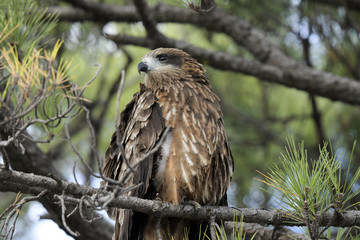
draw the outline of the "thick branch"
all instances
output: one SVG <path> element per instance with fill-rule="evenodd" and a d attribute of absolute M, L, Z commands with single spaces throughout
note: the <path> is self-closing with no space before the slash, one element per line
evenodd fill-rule
<path fill-rule="evenodd" d="M 44 180 L 43 184 L 48 184 L 49 189 L 60 189 L 57 182 L 52 178 L 40 176 L 38 175 L 46 175 L 50 173 L 56 176 L 61 176 L 60 174 L 53 165 L 54 160 L 46 154 L 41 151 L 36 144 L 26 139 L 23 139 L 22 144 L 26 150 L 24 155 L 14 144 L 11 144 L 7 147 L 5 149 L 8 155 L 12 169 L 20 171 L 18 175 L 19 182 L 14 182 L 2 180 L 6 176 L 1 173 L 0 182 L 0 191 L 5 191 L 16 192 L 21 191 L 25 193 L 29 193 L 36 195 L 40 193 L 44 187 L 38 187 L 34 185 L 30 187 L 34 180 L 39 182 L 36 184 L 41 184 L 41 181 Z M 76 238 L 77 240 L 84 239 L 111 239 L 112 233 L 112 226 L 104 220 L 100 220 L 92 223 L 85 223 L 79 215 L 72 215 L 68 222 L 70 228 L 75 229 L 81 233 L 80 237 Z M 54 203 L 54 199 L 45 197 L 39 200 L 47 210 L 48 212 L 47 218 L 49 218 L 55 222 L 66 231 L 61 222 L 61 210 L 58 205 Z M 78 187 L 75 185 L 68 185 L 74 190 Z M 85 189 L 80 188 L 78 193 L 80 194 Z M 26 174 L 21 172 L 35 173 L 37 175 L 31 174 Z M 3 136 L 6 136 L 6 134 L 0 130 Z M 30 182 L 26 182 L 29 178 Z"/>
<path fill-rule="evenodd" d="M 214 52 L 192 46 L 187 43 L 165 38 L 160 41 L 154 41 L 147 38 L 139 38 L 121 35 L 114 37 L 109 37 L 120 44 L 130 44 L 152 48 L 161 46 L 180 48 L 188 52 L 197 59 L 206 61 L 210 65 L 215 68 L 222 70 L 228 70 L 252 75 L 264 80 L 303 90 L 313 94 L 325 97 L 333 100 L 337 100 L 352 104 L 360 104 L 360 83 L 348 78 L 342 77 L 326 72 L 319 71 L 309 67 L 305 66 L 282 53 L 262 32 L 236 16 L 230 15 L 218 8 L 210 14 L 199 14 L 191 10 L 162 5 L 158 5 L 149 9 L 155 17 L 157 22 L 166 22 L 189 23 L 206 28 L 212 31 L 223 32 L 232 37 L 237 44 L 243 46 L 253 54 L 260 62 L 248 60 L 222 52 Z M 113 7 L 110 12 L 109 5 L 91 2 L 92 6 L 86 9 L 90 11 L 84 15 L 83 10 L 72 10 L 74 14 L 80 17 L 75 20 L 87 20 L 104 22 L 109 21 L 136 22 L 141 20 L 134 7 L 123 7 L 125 8 Z M 64 20 L 68 19 L 74 20 L 75 16 L 69 17 L 69 9 L 66 7 L 64 15 L 61 14 L 62 8 L 49 8 L 50 12 L 60 9 L 60 19 Z M 100 21 L 98 15 L 105 16 Z M 263 64 L 259 62 L 268 63 Z"/>
<path fill-rule="evenodd" d="M 204 61 L 211 66 L 223 70 L 228 70 L 252 75 L 266 81 L 276 83 L 306 91 L 310 93 L 331 99 L 359 105 L 360 103 L 360 83 L 351 79 L 334 75 L 330 73 L 320 71 L 304 66 L 293 68 L 284 68 L 268 64 L 263 64 L 257 61 L 248 60 L 238 56 L 233 56 L 224 52 L 216 51 L 211 51 L 194 46 L 182 41 L 166 38 L 165 45 L 182 49 L 186 51 L 199 60 Z M 120 44 L 131 44 L 151 48 L 154 44 L 149 38 L 137 38 L 125 35 L 108 36 L 108 38 Z M 156 42 L 158 48 L 164 43 Z"/>
<path fill-rule="evenodd" d="M 360 1 L 358 0 L 313 0 L 309 2 L 315 2 L 322 3 L 337 7 L 344 7 L 346 6 L 353 10 L 360 11 Z"/>
<path fill-rule="evenodd" d="M 153 214 L 160 213 L 164 217 L 179 217 L 189 219 L 207 220 L 211 216 L 215 216 L 216 220 L 232 221 L 234 217 L 243 215 L 244 222 L 276 225 L 299 226 L 303 226 L 303 223 L 296 223 L 293 219 L 289 217 L 291 213 L 287 214 L 281 211 L 246 208 L 239 208 L 204 206 L 199 209 L 195 209 L 190 205 L 174 205 L 159 201 L 148 200 L 125 196 L 121 196 L 111 199 L 111 192 L 97 189 L 87 186 L 81 186 L 64 181 L 56 181 L 52 178 L 14 171 L 0 171 L 0 191 L 21 191 L 24 193 L 38 194 L 44 190 L 48 190 L 47 196 L 65 194 L 70 197 L 68 200 L 78 199 L 79 203 L 82 196 L 96 197 L 96 203 L 101 206 L 111 200 L 108 206 L 122 208 L 131 209 L 148 214 Z M 346 227 L 355 226 L 360 226 L 360 211 L 346 211 L 341 213 L 337 221 L 330 222 L 332 226 Z M 323 218 L 319 220 L 319 226 L 327 226 L 329 222 L 333 220 L 333 213 L 324 213 Z M 16 189 L 12 188 L 16 185 Z"/>
<path fill-rule="evenodd" d="M 219 8 L 217 8 L 210 14 L 200 14 L 194 11 L 187 9 L 159 4 L 155 7 L 149 8 L 145 6 L 139 9 L 147 9 L 147 17 L 150 13 L 155 18 L 151 21 L 162 22 L 187 23 L 205 28 L 211 31 L 222 32 L 233 38 L 236 43 L 244 47 L 254 55 L 260 61 L 284 67 L 304 66 L 302 64 L 287 56 L 275 45 L 269 40 L 263 32 L 237 16 L 227 13 Z M 67 0 L 75 6 L 86 5 L 85 9 L 91 12 L 85 16 L 74 11 L 73 14 L 78 16 L 77 21 L 99 21 L 97 17 L 99 14 L 103 16 L 100 21 L 105 22 L 112 21 L 128 22 L 129 23 L 143 20 L 137 13 L 136 9 L 127 6 L 123 9 L 118 7 L 84 0 Z M 73 20 L 75 16 L 70 17 L 68 8 L 65 15 L 61 15 L 62 8 L 56 7 L 48 10 L 52 13 L 55 11 L 59 12 L 59 16 L 60 20 Z M 146 19 L 147 24 L 144 26 L 153 28 L 154 24 Z M 110 12 L 109 8 L 112 8 Z"/>
<path fill-rule="evenodd" d="M 306 235 L 298 233 L 296 233 L 287 228 L 283 226 L 279 226 L 275 228 L 273 227 L 265 227 L 262 225 L 254 223 L 240 223 L 226 222 L 225 221 L 224 226 L 227 232 L 232 233 L 235 225 L 236 228 L 241 228 L 241 224 L 245 233 L 245 239 L 264 240 L 271 240 L 275 239 L 280 240 L 290 239 L 303 240 L 307 240 L 309 239 Z M 255 235 L 254 239 L 252 237 Z"/>
<path fill-rule="evenodd" d="M 155 19 L 153 15 L 153 11 L 150 11 L 148 6 L 146 2 L 146 0 L 134 0 L 134 3 L 139 14 L 141 18 L 143 24 L 147 32 L 148 37 L 151 38 L 155 38 L 159 36 L 160 35 L 161 37 L 161 33 L 157 30 L 156 23 Z"/>

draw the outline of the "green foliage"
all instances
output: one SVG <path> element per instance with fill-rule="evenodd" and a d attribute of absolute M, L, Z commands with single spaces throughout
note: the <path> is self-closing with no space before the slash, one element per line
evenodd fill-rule
<path fill-rule="evenodd" d="M 348 229 L 344 228 L 338 228 L 335 240 L 341 240 L 345 239 L 354 240 L 360 240 L 360 236 L 357 234 L 353 234 L 359 231 L 359 227 L 356 226 Z M 327 238 L 330 239 L 331 237 L 331 233 L 330 228 L 327 232 Z"/>
<path fill-rule="evenodd" d="M 316 240 L 316 234 L 310 231 L 313 226 L 322 215 L 332 209 L 337 213 L 358 205 L 358 203 L 348 204 L 354 197 L 360 193 L 360 187 L 354 188 L 360 177 L 360 168 L 350 177 L 350 168 L 352 156 L 350 157 L 348 169 L 344 180 L 342 177 L 341 163 L 340 158 L 329 152 L 331 145 L 324 143 L 323 147 L 319 147 L 319 158 L 315 160 L 308 159 L 307 153 L 303 142 L 297 146 L 293 138 L 287 140 L 288 145 L 285 149 L 285 153 L 281 155 L 280 164 L 273 164 L 270 168 L 268 174 L 262 174 L 266 180 L 259 180 L 268 185 L 271 189 L 270 193 L 276 198 L 276 202 L 278 206 L 297 222 L 302 222 L 308 226 L 310 234 Z M 352 152 L 354 152 L 355 144 L 354 144 Z"/>
<path fill-rule="evenodd" d="M 56 19 L 54 15 L 50 16 L 46 14 L 46 9 L 39 9 L 36 4 L 30 1 L 22 1 L 18 0 L 8 2 L 5 6 L 5 2 L 0 0 L 0 4 L 4 10 L 4 14 L 0 14 L 0 28 L 2 27 L 0 34 L 0 107 L 3 120 L 0 123 L 2 125 L 9 126 L 9 131 L 14 130 L 14 136 L 12 141 L 17 142 L 17 138 L 31 125 L 37 126 L 46 133 L 44 135 L 50 139 L 55 135 L 48 129 L 57 127 L 63 117 L 68 116 L 75 111 L 74 106 L 70 104 L 73 98 L 78 98 L 78 96 L 73 96 L 73 91 L 69 84 L 69 76 L 70 62 L 62 59 L 56 61 L 59 52 L 63 42 L 59 40 L 54 43 L 50 50 L 40 48 L 48 34 L 54 27 L 56 23 Z"/>
<path fill-rule="evenodd" d="M 215 224 L 215 231 L 216 239 L 219 240 L 225 240 L 229 239 L 234 240 L 241 240 L 248 239 L 244 230 L 243 214 L 242 214 L 240 219 L 238 219 L 236 215 L 234 218 L 233 224 L 233 228 L 231 234 L 227 234 L 225 227 L 222 222 L 221 225 L 217 224 Z M 209 226 L 210 225 L 206 225 L 205 229 L 203 231 L 202 228 L 203 225 L 200 225 L 200 231 L 198 239 L 201 240 L 211 240 L 211 237 L 207 234 Z M 185 239 L 188 239 L 188 236 L 189 232 L 187 228 L 184 229 L 185 235 Z M 251 240 L 255 238 L 256 234 L 256 233 L 249 239 Z"/>
<path fill-rule="evenodd" d="M 238 220 L 237 216 L 235 216 L 233 221 L 234 225 L 231 235 L 231 239 L 241 240 L 246 239 L 246 233 L 244 230 L 244 224 L 243 220 L 244 216 L 243 213 L 240 218 L 240 222 L 239 219 Z M 256 236 L 256 232 L 251 238 L 250 240 L 254 239 Z M 223 227 L 220 229 L 223 230 Z M 224 239 L 226 239 L 225 237 Z"/>
<path fill-rule="evenodd" d="M 46 14 L 46 9 L 40 9 L 34 1 L 30 0 L 14 0 L 10 1 L 4 0 L 0 0 L 0 9 L 4 12 L 0 12 L 0 29 L 6 29 L 5 34 L 13 31 L 8 37 L 6 42 L 0 43 L 0 46 L 5 46 L 9 43 L 14 46 L 16 46 L 20 49 L 25 50 L 30 49 L 34 46 L 38 46 L 45 43 L 47 39 L 46 38 L 54 27 L 56 26 L 57 21 L 55 15 L 50 15 Z"/>
<path fill-rule="evenodd" d="M 46 14 L 46 9 L 41 9 L 32 1 L 15 0 L 13 1 L 0 0 L 1 13 L 0 16 L 0 28 L 2 31 L 0 34 L 0 49 L 1 53 L 0 60 L 0 70 L 1 76 L 6 76 L 6 86 L 2 88 L 2 100 L 4 101 L 11 85 L 11 91 L 8 98 L 18 89 L 29 104 L 30 95 L 34 95 L 40 89 L 43 84 L 40 79 L 49 78 L 51 85 L 64 83 L 69 65 L 62 60 L 57 68 L 55 68 L 55 58 L 61 46 L 62 42 L 58 41 L 55 44 L 53 50 L 47 51 L 40 49 L 40 45 L 46 43 L 45 39 L 50 32 L 55 26 L 57 21 L 55 15 L 50 15 Z M 13 97 L 13 101 L 20 100 Z"/>
<path fill-rule="evenodd" d="M 33 100 L 36 98 L 40 91 L 45 91 L 43 94 L 56 86 L 61 88 L 69 80 L 67 77 L 67 73 L 70 66 L 69 62 L 64 61 L 60 61 L 57 67 L 54 64 L 55 59 L 61 45 L 59 40 L 51 51 L 33 49 L 20 60 L 16 46 L 8 49 L 4 47 L 1 51 L 1 58 L 3 61 L 3 70 L 9 73 L 8 81 L 2 95 L 2 99 L 5 100 L 7 94 L 11 94 L 12 99 L 14 105 L 23 104 L 26 109 L 27 105 L 31 105 Z M 20 95 L 23 96 L 25 101 L 21 100 Z M 7 91 L 11 89 L 10 93 Z"/>

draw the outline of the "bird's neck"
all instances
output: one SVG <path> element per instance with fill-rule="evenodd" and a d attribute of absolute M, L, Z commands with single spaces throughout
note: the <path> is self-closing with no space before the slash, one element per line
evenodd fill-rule
<path fill-rule="evenodd" d="M 151 71 L 146 73 L 145 78 L 145 86 L 153 90 L 154 92 L 159 89 L 163 88 L 167 88 L 172 85 L 175 84 L 180 81 L 182 73 L 182 72 L 174 68 L 167 68 L 166 71 L 162 70 L 163 71 Z"/>

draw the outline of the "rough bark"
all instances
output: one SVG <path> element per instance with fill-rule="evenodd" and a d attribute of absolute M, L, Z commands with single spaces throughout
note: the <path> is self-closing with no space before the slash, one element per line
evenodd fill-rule
<path fill-rule="evenodd" d="M 211 51 L 197 47 L 185 42 L 167 38 L 164 36 L 160 38 L 141 38 L 125 35 L 107 36 L 118 44 L 129 44 L 151 48 L 160 47 L 175 47 L 183 49 L 199 60 L 205 62 L 214 68 L 242 73 L 255 76 L 262 80 L 275 83 L 302 90 L 312 94 L 325 97 L 336 101 L 340 101 L 356 105 L 360 104 L 360 83 L 354 79 L 338 76 L 331 73 L 318 70 L 306 66 L 302 63 L 294 60 L 286 55 L 266 37 L 265 33 L 238 17 L 227 13 L 219 8 L 217 8 L 209 14 L 203 14 L 187 9 L 163 5 L 148 8 L 157 22 L 189 23 L 199 27 L 205 28 L 210 31 L 221 32 L 226 34 L 238 44 L 248 50 L 256 60 L 251 60 L 224 52 L 216 51 Z M 141 18 L 137 12 L 136 7 L 128 6 L 121 7 L 86 1 L 68 1 L 75 6 L 83 8 L 56 7 L 50 8 L 49 12 L 58 11 L 60 20 L 75 21 L 86 21 L 103 22 L 114 21 L 131 23 L 141 21 Z M 144 25 L 152 27 L 154 23 Z M 153 33 L 154 29 L 149 31 Z"/>
<path fill-rule="evenodd" d="M 82 186 L 61 180 L 56 180 L 50 177 L 43 176 L 15 171 L 8 171 L 0 170 L 0 191 L 14 191 L 16 185 L 16 190 L 25 193 L 38 194 L 45 190 L 49 190 L 46 196 L 53 198 L 61 195 L 65 197 L 65 200 L 76 202 L 80 200 L 83 196 L 88 196 L 95 200 L 93 204 L 100 206 L 108 202 L 108 206 L 121 208 L 130 209 L 148 214 L 157 214 L 161 213 L 161 217 L 178 217 L 196 220 L 207 220 L 214 216 L 216 220 L 229 221 L 233 221 L 234 217 L 243 215 L 243 222 L 275 225 L 298 226 L 304 226 L 304 223 L 296 222 L 290 216 L 294 213 L 287 213 L 283 211 L 248 208 L 216 207 L 212 206 L 206 206 L 196 209 L 191 205 L 173 205 L 169 203 L 153 200 L 149 200 L 121 195 L 112 198 L 112 193 L 102 189 L 98 189 L 87 186 Z M 326 226 L 330 223 L 331 226 L 345 227 L 360 226 L 360 211 L 344 211 L 334 219 L 334 213 L 330 212 L 325 213 L 319 221 L 319 226 Z"/>

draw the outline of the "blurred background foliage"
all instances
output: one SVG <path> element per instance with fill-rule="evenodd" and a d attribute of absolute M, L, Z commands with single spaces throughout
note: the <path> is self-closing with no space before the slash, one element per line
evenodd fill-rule
<path fill-rule="evenodd" d="M 316 112 L 309 93 L 266 82 L 251 76 L 214 69 L 203 62 L 213 88 L 220 97 L 226 124 L 226 128 L 235 162 L 235 171 L 230 196 L 230 204 L 242 207 L 273 207 L 269 195 L 259 189 L 260 183 L 252 178 L 259 177 L 255 170 L 265 173 L 271 164 L 278 161 L 280 154 L 286 143 L 286 137 L 293 135 L 296 141 L 304 140 L 310 158 L 317 159 L 319 146 L 328 139 L 332 144 L 334 153 L 346 156 L 352 148 L 354 140 L 359 139 L 360 130 L 359 107 L 333 101 L 320 97 L 315 97 Z M 271 1 L 255 0 L 229 0 L 215 2 L 223 9 L 242 18 L 267 33 L 267 37 L 284 52 L 291 57 L 317 69 L 360 80 L 360 47 L 359 36 L 360 16 L 359 11 L 305 0 L 275 0 Z M 105 24 L 89 22 L 58 22 L 50 30 L 42 33 L 44 41 L 28 42 L 45 48 L 52 47 L 56 38 L 64 41 L 57 57 L 71 61 L 70 78 L 81 86 L 94 76 L 96 69 L 93 64 L 101 64 L 102 68 L 98 78 L 85 93 L 85 97 L 91 101 L 85 104 L 91 111 L 91 116 L 97 136 L 97 140 L 100 153 L 104 155 L 115 127 L 116 83 L 120 77 L 121 70 L 126 69 L 125 87 L 121 99 L 122 109 L 136 91 L 144 76 L 139 76 L 136 67 L 142 57 L 149 49 L 129 45 L 119 46 L 105 37 L 104 33 L 124 33 L 134 36 L 144 36 L 145 32 L 141 23 L 130 24 L 111 22 Z M 186 24 L 163 23 L 158 25 L 159 30 L 167 36 L 185 41 L 210 50 L 224 51 L 232 54 L 254 59 L 248 51 L 236 44 L 224 34 L 212 32 Z M 76 157 L 67 144 L 60 125 L 55 131 L 55 140 L 39 146 L 58 160 L 54 163 L 72 181 L 72 167 Z M 73 141 L 92 166 L 96 168 L 88 141 L 90 137 L 83 114 L 72 120 L 70 126 Z M 78 165 L 78 177 L 81 183 L 89 181 L 96 186 L 98 182 L 91 178 L 86 169 Z M 187 8 L 186 1 L 148 0 L 149 6 L 161 3 Z M 41 8 L 57 5 L 63 6 L 68 4 L 58 0 L 35 1 Z M 360 162 L 360 148 L 355 148 L 352 169 L 358 169 Z M 132 1 L 104 0 L 100 2 L 119 5 L 131 5 Z M 40 138 L 43 130 L 39 128 L 32 128 L 30 132 Z M 27 45 L 21 45 L 19 50 L 26 51 Z M 1 9 L 7 1 L 1 0 Z M 22 18 L 19 23 L 26 24 Z"/>

